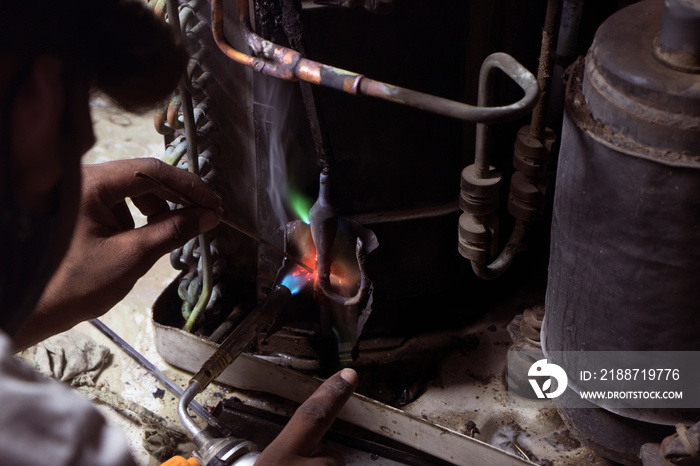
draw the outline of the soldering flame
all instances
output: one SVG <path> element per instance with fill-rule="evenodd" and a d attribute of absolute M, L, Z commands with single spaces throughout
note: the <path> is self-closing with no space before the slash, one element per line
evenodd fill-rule
<path fill-rule="evenodd" d="M 292 295 L 298 294 L 305 286 L 314 282 L 316 274 L 310 273 L 299 265 L 295 265 L 290 273 L 285 276 L 281 282 L 281 284 L 289 289 Z"/>
<path fill-rule="evenodd" d="M 295 248 L 301 252 L 300 260 L 305 264 L 313 268 L 314 272 L 312 273 L 298 265 L 294 265 L 280 283 L 287 287 L 293 295 L 297 294 L 306 287 L 314 284 L 317 278 L 317 253 L 309 230 L 306 234 L 297 236 L 295 243 Z M 334 291 L 343 296 L 351 296 L 355 294 L 359 283 L 359 272 L 356 265 L 352 261 L 353 257 L 347 257 L 335 256 L 331 268 L 330 281 Z"/>
<path fill-rule="evenodd" d="M 317 274 L 317 254 L 310 233 L 303 239 L 303 244 L 296 244 L 296 248 L 303 253 L 299 260 L 313 269 L 313 273 L 297 264 L 295 264 L 281 281 L 281 285 L 286 286 L 294 296 L 308 285 L 315 282 Z"/>

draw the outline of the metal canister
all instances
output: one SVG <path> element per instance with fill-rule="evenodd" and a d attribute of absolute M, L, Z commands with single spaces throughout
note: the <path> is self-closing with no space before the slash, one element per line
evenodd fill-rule
<path fill-rule="evenodd" d="M 700 4 L 683 0 L 650 0 L 631 5 L 613 14 L 599 29 L 585 60 L 581 59 L 570 70 L 556 182 L 545 318 L 543 329 L 545 353 L 557 351 L 700 351 L 700 80 L 699 67 Z M 700 420 L 698 410 L 635 410 L 613 413 L 600 409 L 568 409 L 560 407 L 560 412 L 585 443 L 607 456 L 622 463 L 637 463 L 639 449 L 645 441 L 661 442 L 664 426 Z"/>

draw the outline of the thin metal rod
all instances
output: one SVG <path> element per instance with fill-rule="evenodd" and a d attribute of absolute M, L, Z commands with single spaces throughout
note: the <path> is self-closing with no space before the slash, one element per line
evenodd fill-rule
<path fill-rule="evenodd" d="M 182 396 L 183 390 L 142 355 L 100 320 L 96 318 L 88 321 L 122 349 L 127 354 L 139 364 L 153 374 L 164 387 L 171 393 L 179 399 Z M 196 414 L 210 425 L 218 429 L 222 434 L 226 435 L 229 431 L 200 404 L 193 400 L 189 405 Z"/>
<path fill-rule="evenodd" d="M 396 222 L 419 219 L 430 218 L 449 215 L 461 211 L 457 201 L 450 201 L 450 202 L 433 206 L 408 209 L 382 211 L 351 215 L 346 218 L 362 225 Z"/>
<path fill-rule="evenodd" d="M 298 259 L 252 232 L 236 224 L 232 221 L 225 217 L 219 212 L 223 216 L 219 217 L 221 222 L 258 242 L 274 250 L 289 260 L 301 266 L 310 273 L 314 273 L 313 269 Z M 137 171 L 134 176 L 144 178 L 159 188 L 171 195 L 179 203 L 184 206 L 201 206 L 191 200 L 186 196 L 178 192 L 147 174 Z"/>
<path fill-rule="evenodd" d="M 533 110 L 530 127 L 530 136 L 538 141 L 543 142 L 546 125 L 546 119 L 553 73 L 555 63 L 559 28 L 561 19 L 562 3 L 563 0 L 548 0 L 547 5 L 545 21 L 542 33 L 542 40 L 537 79 L 538 84 L 540 91 L 540 96 L 537 104 Z"/>

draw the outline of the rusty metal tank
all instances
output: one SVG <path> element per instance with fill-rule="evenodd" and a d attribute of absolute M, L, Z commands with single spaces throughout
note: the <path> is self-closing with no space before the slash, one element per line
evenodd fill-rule
<path fill-rule="evenodd" d="M 697 2 L 649 0 L 631 5 L 610 17 L 598 30 L 585 60 L 580 60 L 570 70 L 557 174 L 543 336 L 545 353 L 556 351 L 700 351 L 700 122 L 700 73 L 699 62 L 700 6 Z M 638 451 L 644 441 L 660 442 L 667 425 L 700 420 L 698 411 L 641 410 L 614 414 L 602 409 L 559 409 L 563 416 L 587 444 L 614 460 L 628 464 L 639 462 Z"/>

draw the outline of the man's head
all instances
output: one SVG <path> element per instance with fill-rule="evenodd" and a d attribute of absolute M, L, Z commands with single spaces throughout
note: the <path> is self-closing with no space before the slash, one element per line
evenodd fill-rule
<path fill-rule="evenodd" d="M 92 92 L 100 92 L 125 109 L 133 111 L 145 109 L 165 99 L 176 85 L 186 64 L 187 56 L 183 48 L 171 35 L 170 28 L 155 17 L 142 1 L 135 0 L 0 0 L 0 196 L 0 328 L 13 334 L 33 307 L 47 281 L 67 248 L 77 213 L 80 189 L 80 157 L 94 143 L 89 108 L 89 97 Z"/>

